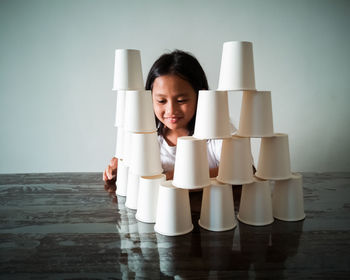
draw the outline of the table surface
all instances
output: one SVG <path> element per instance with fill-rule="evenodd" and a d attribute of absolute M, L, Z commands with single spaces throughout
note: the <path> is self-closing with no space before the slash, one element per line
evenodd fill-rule
<path fill-rule="evenodd" d="M 0 279 L 189 279 L 302 278 L 341 279 L 350 277 L 350 224 L 349 220 L 350 208 L 350 173 L 303 173 L 304 189 L 304 198 L 306 219 L 298 222 L 284 222 L 276 220 L 271 225 L 260 227 L 249 226 L 241 223 L 233 230 L 222 232 L 213 232 L 202 229 L 198 225 L 199 212 L 192 212 L 194 231 L 183 236 L 171 237 L 163 236 L 154 232 L 153 225 L 139 222 L 135 219 L 135 211 L 125 208 L 125 198 L 114 195 L 113 186 L 104 185 L 100 173 L 52 173 L 48 174 L 22 174 L 0 175 L 0 260 Z"/>

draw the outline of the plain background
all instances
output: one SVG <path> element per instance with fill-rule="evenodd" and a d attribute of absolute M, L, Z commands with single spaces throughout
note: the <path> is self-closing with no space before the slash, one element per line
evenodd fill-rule
<path fill-rule="evenodd" d="M 116 94 L 111 91 L 113 76 L 114 50 L 118 48 L 132 48 L 141 50 L 144 79 L 155 59 L 165 52 L 181 49 L 191 52 L 198 58 L 207 74 L 211 89 L 217 88 L 223 42 L 241 40 L 253 42 L 256 83 L 258 90 L 271 90 L 275 132 L 286 132 L 289 136 L 292 171 L 350 171 L 349 147 L 350 139 L 350 88 L 349 83 L 350 75 L 350 1 L 324 0 L 269 1 L 265 0 L 248 1 L 220 0 L 177 1 L 55 0 L 0 0 L 0 173 L 55 172 L 81 172 L 102 171 L 114 154 L 116 131 L 114 124 Z M 238 124 L 242 92 L 230 92 L 230 113 L 233 120 Z M 258 139 L 253 139 L 254 157 L 257 155 Z"/>

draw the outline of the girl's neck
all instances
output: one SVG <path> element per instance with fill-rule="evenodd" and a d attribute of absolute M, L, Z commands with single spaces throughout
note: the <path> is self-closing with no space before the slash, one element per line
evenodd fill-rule
<path fill-rule="evenodd" d="M 175 146 L 177 145 L 177 141 L 178 137 L 184 136 L 188 136 L 189 134 L 189 133 L 188 129 L 184 128 L 179 129 L 175 129 L 171 130 L 167 128 L 165 128 L 163 136 L 167 143 L 171 146 Z"/>

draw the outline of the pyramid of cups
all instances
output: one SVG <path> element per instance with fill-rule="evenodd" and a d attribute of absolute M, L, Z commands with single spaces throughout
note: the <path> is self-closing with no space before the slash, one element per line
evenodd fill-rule
<path fill-rule="evenodd" d="M 199 225 L 207 230 L 220 231 L 234 228 L 237 224 L 232 200 L 227 199 L 232 193 L 232 187 L 243 185 L 240 205 L 237 217 L 241 222 L 257 226 L 271 224 L 275 218 L 286 221 L 295 221 L 304 219 L 302 176 L 291 171 L 288 136 L 284 133 L 275 133 L 273 126 L 271 92 L 267 90 L 256 90 L 253 54 L 253 46 L 251 42 L 233 41 L 223 43 L 218 90 L 199 90 L 198 97 L 194 136 L 179 137 L 177 142 L 173 181 L 166 181 L 161 165 L 159 146 L 152 101 L 151 91 L 144 90 L 140 50 L 116 49 L 115 55 L 113 91 L 117 94 L 115 125 L 117 129 L 116 150 L 115 155 L 118 159 L 117 187 L 116 194 L 120 196 L 126 196 L 125 207 L 136 210 L 136 217 L 140 222 L 156 223 L 155 231 L 167 235 L 177 235 L 189 232 L 193 227 L 189 213 L 188 189 L 203 189 L 203 197 Z M 207 148 L 207 141 L 213 139 L 222 139 L 221 154 L 217 178 L 210 178 Z M 230 122 L 228 94 L 236 94 L 243 92 L 239 125 L 237 130 Z M 261 138 L 259 157 L 255 174 L 253 166 L 253 159 L 251 151 L 251 138 Z M 180 216 L 184 222 L 180 225 L 171 223 L 175 218 L 170 215 Z M 185 204 L 180 206 L 172 202 L 180 200 Z"/>

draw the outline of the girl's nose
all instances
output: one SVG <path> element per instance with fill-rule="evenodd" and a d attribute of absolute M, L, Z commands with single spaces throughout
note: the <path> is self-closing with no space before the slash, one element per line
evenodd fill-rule
<path fill-rule="evenodd" d="M 175 102 L 168 102 L 166 110 L 166 113 L 170 115 L 173 115 L 177 113 L 179 108 L 178 104 Z"/>

